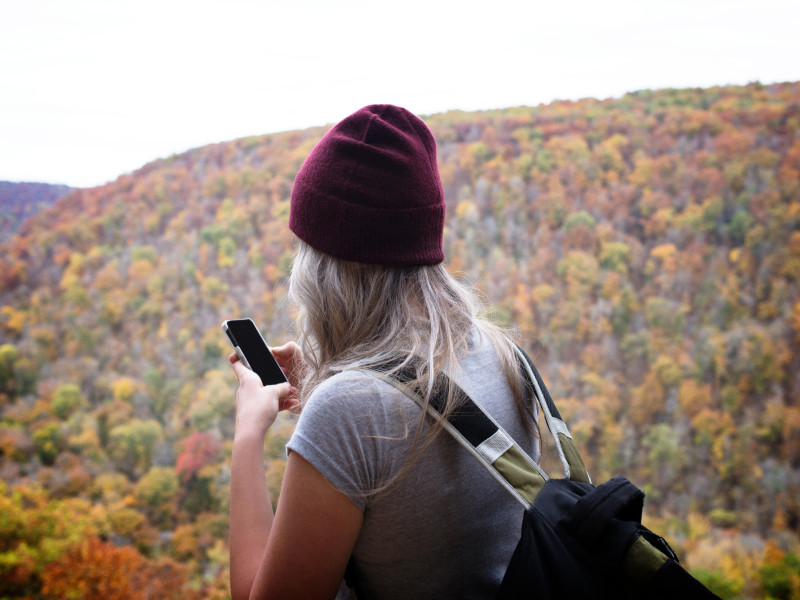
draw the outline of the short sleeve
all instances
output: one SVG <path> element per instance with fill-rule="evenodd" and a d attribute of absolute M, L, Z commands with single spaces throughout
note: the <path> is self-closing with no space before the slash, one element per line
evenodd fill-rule
<path fill-rule="evenodd" d="M 409 422 L 419 410 L 415 405 L 386 384 L 364 373 L 345 372 L 328 379 L 316 389 L 305 405 L 294 431 L 287 445 L 288 451 L 296 452 L 315 467 L 338 489 L 363 511 L 366 507 L 370 494 L 388 480 L 408 440 Z"/>

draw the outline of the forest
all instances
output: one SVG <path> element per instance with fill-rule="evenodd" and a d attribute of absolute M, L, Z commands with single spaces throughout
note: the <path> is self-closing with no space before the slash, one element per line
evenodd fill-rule
<path fill-rule="evenodd" d="M 422 116 L 436 136 L 447 205 L 445 245 L 448 270 L 481 289 L 489 318 L 512 329 L 537 364 L 596 482 L 622 473 L 646 491 L 645 523 L 668 539 L 687 568 L 724 598 L 800 599 L 800 82 L 691 89 L 644 90 L 613 99 L 587 99 L 479 112 L 451 112 Z M 228 598 L 228 487 L 236 380 L 225 360 L 230 347 L 219 325 L 226 319 L 250 315 L 273 345 L 292 338 L 293 309 L 285 299 L 295 244 L 287 225 L 290 191 L 295 174 L 326 126 L 217 143 L 153 162 L 100 188 L 74 189 L 21 224 L 0 246 L 0 598 Z M 293 417 L 282 416 L 265 441 L 266 479 L 277 500 Z"/>
<path fill-rule="evenodd" d="M 0 244 L 14 235 L 24 221 L 43 209 L 48 208 L 72 189 L 65 185 L 56 185 L 25 182 L 19 183 L 0 181 Z"/>

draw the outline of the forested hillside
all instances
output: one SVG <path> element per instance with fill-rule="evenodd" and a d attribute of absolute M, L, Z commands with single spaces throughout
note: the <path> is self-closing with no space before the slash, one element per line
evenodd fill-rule
<path fill-rule="evenodd" d="M 39 211 L 49 207 L 57 200 L 67 194 L 71 189 L 65 185 L 55 185 L 39 183 L 0 181 L 0 244 L 14 235 L 25 220 Z"/>
<path fill-rule="evenodd" d="M 518 330 L 520 343 L 532 354 L 597 481 L 622 472 L 647 491 L 647 523 L 668 537 L 687 566 L 724 597 L 800 598 L 800 82 L 774 85 L 634 92 L 619 99 L 570 101 L 485 112 L 436 114 L 425 118 L 436 136 L 448 207 L 445 239 L 449 270 L 478 283 L 492 307 L 491 317 Z M 75 190 L 29 222 L 0 249 L 0 596 L 59 598 L 78 586 L 116 576 L 120 598 L 227 598 L 227 502 L 235 378 L 225 362 L 229 348 L 219 324 L 226 318 L 251 315 L 273 344 L 291 337 L 292 309 L 285 301 L 293 238 L 287 227 L 289 195 L 294 175 L 324 127 L 219 143 L 158 161 L 100 188 Z M 276 499 L 291 422 L 285 417 L 267 437 L 268 481 Z"/>

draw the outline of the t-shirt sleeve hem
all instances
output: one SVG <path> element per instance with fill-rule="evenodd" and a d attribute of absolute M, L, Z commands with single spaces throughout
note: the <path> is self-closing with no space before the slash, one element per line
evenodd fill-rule
<path fill-rule="evenodd" d="M 295 451 L 312 465 L 335 487 L 350 500 L 363 512 L 366 507 L 366 498 L 359 488 L 358 484 L 351 479 L 337 464 L 329 459 L 325 453 L 306 437 L 295 432 L 287 445 L 287 452 Z"/>

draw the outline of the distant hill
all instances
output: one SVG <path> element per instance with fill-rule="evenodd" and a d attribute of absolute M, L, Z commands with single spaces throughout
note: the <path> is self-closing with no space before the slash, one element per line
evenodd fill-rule
<path fill-rule="evenodd" d="M 0 244 L 8 239 L 16 233 L 23 222 L 31 216 L 40 211 L 49 207 L 71 190 L 69 186 L 24 182 L 12 182 L 0 181 Z"/>
<path fill-rule="evenodd" d="M 490 304 L 492 318 L 515 329 L 535 360 L 597 481 L 622 472 L 647 491 L 648 520 L 669 537 L 688 566 L 725 597 L 788 597 L 800 552 L 800 112 L 800 83 L 643 91 L 608 100 L 590 99 L 468 113 L 456 111 L 424 117 L 436 136 L 447 205 L 445 244 L 449 269 L 478 283 Z M 224 359 L 229 349 L 219 325 L 226 318 L 251 315 L 274 344 L 290 337 L 292 312 L 285 300 L 294 244 L 287 226 L 290 186 L 304 158 L 327 129 L 320 127 L 218 143 L 149 164 L 102 187 L 76 190 L 28 220 L 0 255 L 0 475 L 17 495 L 0 494 L 0 539 L 6 540 L 0 574 L 0 597 L 37 597 L 47 563 L 80 559 L 77 543 L 133 544 L 146 570 L 163 558 L 182 563 L 196 588 L 213 597 L 226 587 L 228 473 L 235 381 Z M 267 438 L 268 481 L 276 498 L 291 421 L 286 419 Z"/>

